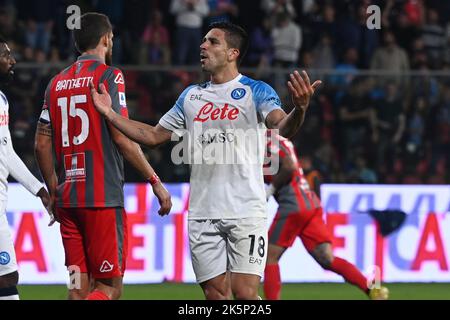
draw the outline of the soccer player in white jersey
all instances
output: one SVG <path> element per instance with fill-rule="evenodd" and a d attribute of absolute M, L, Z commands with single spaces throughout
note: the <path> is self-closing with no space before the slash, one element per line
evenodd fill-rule
<path fill-rule="evenodd" d="M 241 159 L 254 159 L 263 156 L 264 149 L 246 148 L 236 139 L 238 130 L 244 131 L 255 130 L 264 124 L 270 128 L 278 129 L 281 135 L 291 137 L 302 124 L 311 97 L 320 80 L 311 84 L 306 72 L 291 74 L 288 86 L 294 107 L 288 115 L 281 109 L 280 101 L 274 90 L 264 82 L 251 79 L 239 73 L 238 67 L 248 47 L 248 35 L 242 28 L 227 22 L 220 22 L 211 25 L 200 47 L 200 60 L 202 69 L 210 74 L 210 81 L 202 85 L 193 85 L 184 90 L 172 108 L 163 116 L 155 127 L 124 118 L 111 109 L 111 100 L 104 87 L 95 88 L 91 84 L 91 93 L 97 110 L 118 129 L 136 142 L 151 146 L 157 146 L 171 139 L 171 135 L 185 128 L 194 146 L 201 149 L 213 145 L 225 145 Z M 195 275 L 207 299 L 230 299 L 232 294 L 236 299 L 258 299 L 258 287 L 264 270 L 267 252 L 267 229 L 265 195 L 261 163 L 227 163 L 207 162 L 203 153 L 203 161 L 191 163 L 190 192 L 188 219 L 188 227 L 191 255 Z"/>
<path fill-rule="evenodd" d="M 39 196 L 45 207 L 49 206 L 50 200 L 49 195 L 41 182 L 35 178 L 15 152 L 12 145 L 11 137 L 8 126 L 9 124 L 9 106 L 8 101 L 4 93 L 0 90 L 0 196 L 0 300 L 18 300 L 19 298 L 17 287 L 19 277 L 16 258 L 11 234 L 6 216 L 7 194 L 7 179 L 10 174 L 30 192 L 34 195 Z M 0 38 L 0 85 L 6 85 L 11 79 L 14 73 L 13 69 L 16 62 L 5 40 Z"/>

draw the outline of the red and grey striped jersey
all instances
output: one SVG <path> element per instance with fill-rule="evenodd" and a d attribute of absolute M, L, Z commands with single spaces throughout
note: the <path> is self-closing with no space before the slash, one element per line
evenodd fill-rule
<path fill-rule="evenodd" d="M 39 121 L 43 123 L 51 123 L 54 157 L 58 182 L 56 206 L 65 207 L 124 207 L 123 185 L 124 181 L 123 159 L 112 139 L 107 123 L 94 107 L 90 93 L 89 82 L 92 81 L 97 89 L 102 82 L 111 96 L 114 111 L 128 117 L 125 95 L 125 84 L 123 74 L 119 69 L 108 66 L 99 60 L 98 56 L 90 55 L 81 55 L 77 61 L 54 77 L 49 83 L 46 90 L 41 116 Z"/>
<path fill-rule="evenodd" d="M 272 134 L 267 144 L 267 154 L 270 158 L 277 154 L 280 158 L 290 157 L 297 168 L 293 173 L 289 183 L 278 189 L 274 195 L 279 205 L 279 211 L 286 211 L 287 213 L 291 213 L 318 208 L 321 206 L 320 201 L 316 194 L 310 187 L 306 179 L 294 146 L 291 141 L 277 134 Z M 276 175 L 268 175 L 264 177 L 266 182 L 270 183 Z"/>

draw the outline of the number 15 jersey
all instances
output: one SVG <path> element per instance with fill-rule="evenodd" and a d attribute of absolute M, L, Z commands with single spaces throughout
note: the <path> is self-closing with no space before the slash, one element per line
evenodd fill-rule
<path fill-rule="evenodd" d="M 125 95 L 125 86 L 123 74 L 119 69 L 110 67 L 103 63 L 95 55 L 84 55 L 79 57 L 77 61 L 54 77 L 49 83 L 47 87 L 41 115 L 39 121 L 45 124 L 51 123 L 54 158 L 58 180 L 57 195 L 57 207 L 124 207 L 123 186 L 124 181 L 123 164 L 123 159 L 112 139 L 107 123 L 96 110 L 90 94 L 89 82 L 92 81 L 97 89 L 102 82 L 111 96 L 114 111 L 128 117 Z"/>

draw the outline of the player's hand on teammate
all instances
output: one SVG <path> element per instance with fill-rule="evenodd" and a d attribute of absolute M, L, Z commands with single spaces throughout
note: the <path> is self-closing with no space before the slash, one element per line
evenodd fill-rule
<path fill-rule="evenodd" d="M 50 217 L 50 221 L 48 225 L 49 226 L 53 226 L 54 222 L 59 221 L 58 217 L 56 216 L 55 209 L 55 202 L 54 198 L 50 196 L 46 189 L 42 187 L 37 194 L 38 197 L 40 197 L 41 201 L 46 209 Z"/>
<path fill-rule="evenodd" d="M 112 111 L 112 102 L 111 98 L 104 85 L 105 84 L 100 84 L 99 87 L 99 91 L 96 89 L 92 81 L 90 81 L 89 84 L 91 92 L 91 96 L 94 104 L 98 112 L 104 116 L 107 117 L 108 113 Z"/>
<path fill-rule="evenodd" d="M 159 200 L 160 208 L 158 212 L 160 216 L 168 215 L 170 211 L 172 206 L 171 197 L 169 193 L 162 183 L 158 182 L 151 187 L 153 187 L 153 191 L 155 195 L 158 199 Z"/>
<path fill-rule="evenodd" d="M 311 98 L 315 90 L 322 82 L 321 80 L 317 80 L 311 85 L 309 77 L 304 69 L 301 74 L 297 70 L 290 74 L 290 79 L 288 82 L 288 87 L 290 94 L 291 92 L 292 101 L 295 107 L 304 111 L 307 109 Z"/>

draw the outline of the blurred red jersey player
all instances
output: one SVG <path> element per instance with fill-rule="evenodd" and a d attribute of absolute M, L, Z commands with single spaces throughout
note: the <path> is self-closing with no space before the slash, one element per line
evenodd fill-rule
<path fill-rule="evenodd" d="M 112 27 L 107 16 L 95 13 L 87 13 L 80 17 L 80 29 L 75 29 L 73 34 L 76 46 L 81 54 L 77 61 L 54 77 L 49 83 L 45 93 L 45 98 L 36 136 L 36 155 L 38 164 L 56 208 L 56 219 L 61 223 L 61 233 L 65 251 L 66 265 L 71 270 L 80 270 L 80 288 L 69 288 L 69 299 L 86 299 L 96 300 L 119 299 L 122 289 L 122 281 L 126 265 L 127 251 L 127 219 L 124 207 L 123 183 L 124 185 L 123 156 L 152 184 L 154 193 L 158 197 L 161 207 L 160 214 L 167 214 L 171 207 L 170 196 L 145 158 L 139 146 L 130 140 L 105 121 L 95 108 L 90 95 L 90 82 L 96 87 L 100 84 L 104 84 L 112 98 L 114 110 L 124 116 L 128 116 L 125 94 L 125 83 L 123 74 L 119 69 L 111 67 L 113 39 Z M 90 290 L 90 280 L 94 282 L 94 289 Z"/>
<path fill-rule="evenodd" d="M 342 276 L 348 282 L 358 287 L 372 299 L 388 299 L 388 291 L 385 287 L 369 289 L 366 277 L 352 264 L 343 259 L 333 255 L 330 236 L 327 228 L 322 218 L 323 212 L 320 200 L 314 191 L 310 189 L 308 182 L 305 177 L 292 142 L 272 132 L 268 135 L 267 156 L 271 158 L 278 157 L 280 165 L 277 174 L 265 176 L 266 182 L 270 183 L 266 191 L 267 200 L 272 194 L 279 205 L 278 211 L 269 229 L 269 242 L 267 262 L 265 270 L 264 289 L 266 299 L 276 300 L 280 299 L 281 287 L 280 269 L 278 263 L 285 250 L 293 245 L 295 240 L 298 236 L 309 253 L 324 269 L 332 271 Z"/>

